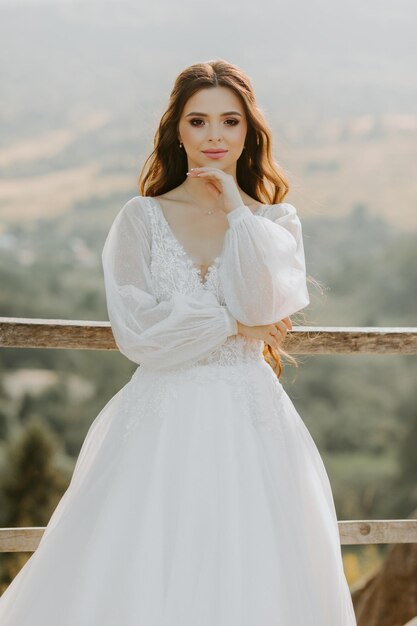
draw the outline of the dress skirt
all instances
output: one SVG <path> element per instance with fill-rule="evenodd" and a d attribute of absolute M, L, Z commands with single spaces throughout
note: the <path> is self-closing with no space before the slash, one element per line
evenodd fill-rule
<path fill-rule="evenodd" d="M 129 382 L 111 398 L 91 424 L 83 444 L 69 486 L 55 510 L 37 548 L 0 598 L 0 626 L 356 626 L 351 597 L 344 573 L 336 514 L 329 479 L 314 440 L 272 369 L 262 357 L 249 362 L 227 365 L 211 364 L 164 372 L 138 367 Z"/>

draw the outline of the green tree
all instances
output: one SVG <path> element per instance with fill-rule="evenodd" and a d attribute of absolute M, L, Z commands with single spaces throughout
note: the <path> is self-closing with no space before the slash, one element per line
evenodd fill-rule
<path fill-rule="evenodd" d="M 69 483 L 69 478 L 54 466 L 54 458 L 58 447 L 57 440 L 53 432 L 39 420 L 33 420 L 28 425 L 24 432 L 10 443 L 6 453 L 6 471 L 3 476 L 0 485 L 1 505 L 0 509 L 1 513 L 0 520 L 2 527 L 46 526 L 52 514 Z M 3 553 L 0 563 L 0 585 L 2 593 L 31 555 L 27 553 Z"/>

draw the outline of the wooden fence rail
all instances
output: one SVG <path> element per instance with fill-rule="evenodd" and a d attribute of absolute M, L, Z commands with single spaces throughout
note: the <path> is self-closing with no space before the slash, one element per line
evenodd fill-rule
<path fill-rule="evenodd" d="M 285 343 L 285 349 L 292 354 L 394 354 L 417 355 L 417 327 L 329 327 L 293 326 L 293 330 L 288 333 Z M 99 321 L 67 320 L 0 317 L 0 347 L 31 348 L 86 349 L 95 350 L 117 350 L 109 321 Z"/>
<path fill-rule="evenodd" d="M 400 520 L 358 520 L 338 521 L 339 532 L 341 545 L 387 544 L 396 543 L 417 543 L 417 519 L 402 519 Z M 46 527 L 21 527 L 19 528 L 0 528 L 0 552 L 34 552 L 38 546 Z M 124 531 L 121 529 L 115 529 L 115 533 Z"/>

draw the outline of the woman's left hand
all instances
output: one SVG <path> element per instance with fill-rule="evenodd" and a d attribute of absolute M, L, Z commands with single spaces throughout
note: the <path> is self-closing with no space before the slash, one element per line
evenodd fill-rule
<path fill-rule="evenodd" d="M 195 178 L 199 178 L 204 181 L 208 189 L 218 200 L 220 208 L 226 213 L 232 212 L 235 208 L 244 205 L 233 176 L 224 172 L 218 168 L 203 166 L 205 167 L 193 168 L 186 174 L 190 177 Z"/>

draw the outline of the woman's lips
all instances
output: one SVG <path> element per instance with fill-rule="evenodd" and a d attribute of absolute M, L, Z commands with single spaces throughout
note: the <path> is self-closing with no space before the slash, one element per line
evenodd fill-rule
<path fill-rule="evenodd" d="M 212 159 L 218 159 L 227 154 L 227 151 L 225 150 L 221 150 L 223 151 L 217 151 L 213 152 L 209 151 L 203 151 L 203 154 Z"/>

